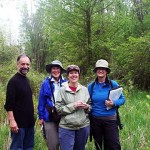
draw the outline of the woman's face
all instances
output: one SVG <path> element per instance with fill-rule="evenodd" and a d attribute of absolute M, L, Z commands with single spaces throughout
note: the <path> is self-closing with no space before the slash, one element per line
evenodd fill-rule
<path fill-rule="evenodd" d="M 107 69 L 105 68 L 97 68 L 96 75 L 97 73 L 98 78 L 106 78 L 107 74 Z"/>
<path fill-rule="evenodd" d="M 54 66 L 51 68 L 51 74 L 54 78 L 58 80 L 60 77 L 61 71 L 60 67 Z"/>
<path fill-rule="evenodd" d="M 68 73 L 68 78 L 69 82 L 74 83 L 78 82 L 79 78 L 79 72 L 75 70 L 73 70 Z"/>

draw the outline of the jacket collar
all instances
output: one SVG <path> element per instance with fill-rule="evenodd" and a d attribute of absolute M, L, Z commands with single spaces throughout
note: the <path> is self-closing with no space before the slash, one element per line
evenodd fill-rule
<path fill-rule="evenodd" d="M 66 79 L 61 75 L 59 81 L 57 82 L 61 84 L 59 85 L 62 86 L 62 83 L 66 81 Z M 52 83 L 56 82 L 52 75 L 51 74 L 48 78 L 48 80 Z"/>
<path fill-rule="evenodd" d="M 48 78 L 52 81 L 56 81 L 55 80 L 51 74 L 50 75 Z M 66 79 L 62 76 L 64 75 L 60 75 L 60 77 L 59 82 L 60 80 L 64 80 Z"/>
<path fill-rule="evenodd" d="M 73 93 L 76 93 L 72 91 L 69 87 L 69 86 L 68 82 L 65 82 L 61 85 L 64 86 L 66 91 Z M 78 84 L 78 88 L 77 86 L 76 92 L 80 90 L 82 86 L 79 82 Z"/>

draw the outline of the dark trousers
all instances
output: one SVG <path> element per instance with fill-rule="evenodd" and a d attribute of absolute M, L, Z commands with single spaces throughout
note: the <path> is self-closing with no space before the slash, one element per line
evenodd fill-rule
<path fill-rule="evenodd" d="M 91 128 L 92 134 L 94 138 L 96 147 L 97 150 L 102 150 L 102 145 L 104 142 L 105 150 L 121 150 L 121 148 L 119 138 L 119 134 L 117 122 L 116 120 L 105 120 L 97 118 L 91 117 Z"/>

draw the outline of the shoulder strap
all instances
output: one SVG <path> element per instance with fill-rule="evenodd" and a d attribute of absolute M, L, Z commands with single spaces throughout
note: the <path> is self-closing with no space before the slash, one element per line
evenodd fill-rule
<path fill-rule="evenodd" d="M 91 93 L 90 96 L 92 100 L 93 89 L 95 84 L 95 80 L 91 85 Z"/>
<path fill-rule="evenodd" d="M 50 87 L 52 94 L 54 105 L 55 103 L 55 99 L 52 87 L 52 82 L 49 80 Z"/>
<path fill-rule="evenodd" d="M 111 89 L 113 89 L 113 85 L 111 80 L 109 80 L 110 85 Z"/>

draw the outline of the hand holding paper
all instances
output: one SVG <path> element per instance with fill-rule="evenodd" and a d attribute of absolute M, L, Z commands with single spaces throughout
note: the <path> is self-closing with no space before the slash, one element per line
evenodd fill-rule
<path fill-rule="evenodd" d="M 123 88 L 122 87 L 118 87 L 120 88 L 113 89 L 109 91 L 109 99 L 113 101 L 114 102 L 119 99 L 120 96 L 123 90 Z M 108 110 L 112 108 L 110 107 L 105 108 Z"/>

